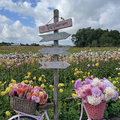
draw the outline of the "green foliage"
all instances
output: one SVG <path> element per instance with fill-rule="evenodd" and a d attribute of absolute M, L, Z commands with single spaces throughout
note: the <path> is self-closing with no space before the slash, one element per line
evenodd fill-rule
<path fill-rule="evenodd" d="M 72 35 L 72 40 L 75 45 L 75 46 L 80 47 L 94 47 L 92 46 L 97 47 L 107 47 L 116 46 L 120 46 L 120 32 L 116 30 L 111 30 L 111 31 L 99 29 L 91 29 L 91 27 L 86 28 L 80 29 L 76 32 L 77 33 Z"/>
<path fill-rule="evenodd" d="M 108 111 L 109 112 L 109 116 L 112 117 L 114 116 L 115 118 L 116 116 L 120 117 L 120 100 L 118 100 L 115 102 L 111 101 Z"/>

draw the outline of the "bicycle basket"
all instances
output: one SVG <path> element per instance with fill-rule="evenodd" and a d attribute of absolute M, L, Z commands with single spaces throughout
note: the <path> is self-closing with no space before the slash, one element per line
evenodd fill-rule
<path fill-rule="evenodd" d="M 102 102 L 99 104 L 95 106 L 92 105 L 88 103 L 85 103 L 85 105 L 86 111 L 91 119 L 102 119 L 103 116 L 106 103 L 104 100 L 103 102 Z"/>
<path fill-rule="evenodd" d="M 10 100 L 10 106 L 15 110 L 29 114 L 34 114 L 37 108 L 37 103 L 35 103 L 31 102 L 26 99 L 21 98 L 14 96 L 12 97 L 11 95 Z"/>

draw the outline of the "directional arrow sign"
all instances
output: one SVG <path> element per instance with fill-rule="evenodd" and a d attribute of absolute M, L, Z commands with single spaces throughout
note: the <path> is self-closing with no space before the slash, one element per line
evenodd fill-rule
<path fill-rule="evenodd" d="M 62 48 L 56 47 L 58 48 L 54 47 L 52 48 L 43 48 L 40 50 L 38 51 L 43 54 L 57 55 L 69 55 L 70 53 L 65 50 L 68 50 L 70 48 Z"/>
<path fill-rule="evenodd" d="M 70 35 L 70 34 L 65 32 L 62 32 L 58 33 L 50 34 L 44 35 L 40 35 L 40 37 L 44 38 L 39 42 L 45 42 L 49 41 L 60 40 L 68 38 Z"/>
<path fill-rule="evenodd" d="M 50 24 L 49 24 L 42 26 L 39 27 L 39 32 L 42 33 L 43 33 L 56 30 L 64 28 L 71 27 L 72 25 L 72 19 L 68 19 L 66 20 L 65 20 L 57 22 Z"/>
<path fill-rule="evenodd" d="M 40 64 L 43 65 L 39 68 L 42 69 L 40 68 L 45 69 L 64 69 L 68 67 L 69 66 L 71 65 L 66 62 L 40 62 Z"/>
<path fill-rule="evenodd" d="M 1 55 L 0 53 L 0 57 L 3 57 L 2 53 Z"/>

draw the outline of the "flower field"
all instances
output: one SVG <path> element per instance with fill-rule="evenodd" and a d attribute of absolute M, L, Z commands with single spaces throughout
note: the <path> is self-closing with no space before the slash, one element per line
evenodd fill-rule
<path fill-rule="evenodd" d="M 59 119 L 62 120 L 78 120 L 80 115 L 80 107 L 81 101 L 76 100 L 66 101 L 65 99 L 69 97 L 75 97 L 77 96 L 74 91 L 73 92 L 75 80 L 79 80 L 84 81 L 88 76 L 100 78 L 106 78 L 110 80 L 114 85 L 114 87 L 117 91 L 119 93 L 119 97 L 117 101 L 108 101 L 106 105 L 105 113 L 104 114 L 104 118 L 120 117 L 120 48 L 81 48 L 72 47 L 68 50 L 71 54 L 68 56 L 59 56 L 59 60 L 68 62 L 70 65 L 69 67 L 63 70 L 59 70 L 59 99 L 58 97 L 59 103 Z M 53 59 L 50 55 L 46 56 L 41 55 L 38 51 L 43 47 L 0 47 L 0 120 L 8 120 L 11 116 L 15 114 L 12 109 L 11 110 L 9 99 L 10 101 L 9 94 L 9 86 L 12 82 L 12 84 L 19 83 L 24 83 L 29 84 L 27 83 L 33 82 L 33 86 L 38 86 L 45 90 L 48 95 L 48 101 L 46 102 L 53 103 L 53 90 L 54 92 L 53 83 L 53 73 L 52 69 L 48 70 L 39 69 L 40 66 L 39 61 L 50 61 Z M 48 111 L 48 114 L 51 120 L 53 120 L 53 109 L 52 109 Z M 83 115 L 83 120 L 87 120 L 86 116 L 85 111 Z"/>

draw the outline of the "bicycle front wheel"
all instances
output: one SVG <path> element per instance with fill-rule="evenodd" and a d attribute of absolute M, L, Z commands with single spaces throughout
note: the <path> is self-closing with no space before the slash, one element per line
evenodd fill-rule
<path fill-rule="evenodd" d="M 20 116 L 19 118 L 17 117 L 10 120 L 36 120 L 38 119 L 28 116 Z"/>

